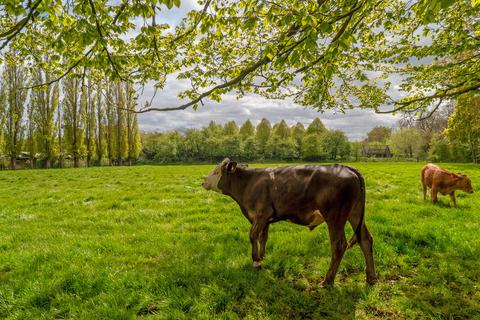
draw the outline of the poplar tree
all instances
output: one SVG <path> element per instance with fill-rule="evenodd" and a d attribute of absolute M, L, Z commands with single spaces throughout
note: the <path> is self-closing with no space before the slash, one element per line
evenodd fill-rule
<path fill-rule="evenodd" d="M 27 115 L 26 130 L 26 142 L 25 146 L 27 151 L 28 151 L 30 163 L 30 168 L 34 169 L 35 161 L 34 163 L 36 149 L 35 138 L 36 128 L 34 118 L 34 105 L 31 101 L 27 106 L 27 112 L 26 110 Z"/>
<path fill-rule="evenodd" d="M 4 66 L 3 77 L 3 85 L 5 88 L 5 124 L 3 128 L 5 140 L 5 151 L 8 155 L 10 159 L 10 164 L 12 169 L 16 169 L 16 159 L 21 151 L 24 129 L 23 125 L 24 109 L 27 97 L 27 90 L 23 90 L 19 89 L 26 86 L 27 80 L 27 74 L 25 68 L 22 67 L 16 59 L 15 54 L 11 53 L 9 62 Z"/>
<path fill-rule="evenodd" d="M 6 96 L 5 89 L 2 82 L 2 75 L 0 75 L 0 129 L 0 141 L 0 156 L 3 156 L 3 154 L 5 150 L 5 146 L 4 131 L 6 119 Z"/>
<path fill-rule="evenodd" d="M 32 89 L 31 99 L 33 111 L 33 120 L 35 123 L 37 134 L 37 143 L 39 152 L 43 155 L 45 168 L 50 168 L 55 154 L 55 141 L 56 135 L 55 116 L 59 107 L 59 83 L 54 84 L 34 89 Z M 40 69 L 36 69 L 35 83 L 39 84 L 40 83 L 49 82 L 51 78 L 50 74 L 42 72 Z"/>
<path fill-rule="evenodd" d="M 256 139 L 258 146 L 260 155 L 266 158 L 268 157 L 267 143 L 268 143 L 271 133 L 271 125 L 269 121 L 267 119 L 263 118 L 256 128 Z"/>
<path fill-rule="evenodd" d="M 106 145 L 105 138 L 106 121 L 104 101 L 102 98 L 102 90 L 103 90 L 101 82 L 99 81 L 96 87 L 96 95 L 94 100 L 95 106 L 96 119 L 97 127 L 95 131 L 95 139 L 97 156 L 97 162 L 100 166 L 102 163 L 102 159 L 104 158 Z"/>
<path fill-rule="evenodd" d="M 64 92 L 63 115 L 63 129 L 65 144 L 65 149 L 69 154 L 73 156 L 74 163 L 74 167 L 79 167 L 81 158 L 84 153 L 84 132 L 85 124 L 84 122 L 85 116 L 84 116 L 86 100 L 86 89 L 79 78 L 75 77 L 70 77 L 64 81 L 64 87 L 63 85 Z"/>
<path fill-rule="evenodd" d="M 230 136 L 238 134 L 239 130 L 238 126 L 235 121 L 230 121 L 226 123 L 224 127 L 224 132 L 225 136 Z"/>
<path fill-rule="evenodd" d="M 286 120 L 280 120 L 282 121 L 278 123 L 274 131 L 274 135 L 275 135 L 282 139 L 286 139 L 290 137 L 291 135 L 290 129 L 285 121 Z"/>
<path fill-rule="evenodd" d="M 115 152 L 115 158 L 117 165 L 122 165 L 124 160 L 128 157 L 127 124 L 126 110 L 127 108 L 126 85 L 125 83 L 120 82 L 115 84 L 115 106 L 116 114 L 115 133 L 116 137 Z"/>
<path fill-rule="evenodd" d="M 127 133 L 128 155 L 127 160 L 129 165 L 130 165 L 137 160 L 141 151 L 141 143 L 139 130 L 138 125 L 138 118 L 136 113 L 134 113 L 136 105 L 136 102 L 134 98 L 134 91 L 131 82 L 127 82 L 125 91 L 127 99 L 126 98 L 127 108 Z"/>
<path fill-rule="evenodd" d="M 116 144 L 115 139 L 116 139 L 115 128 L 115 123 L 116 119 L 115 112 L 115 107 L 113 99 L 113 84 L 107 81 L 105 90 L 106 94 L 106 124 L 107 122 L 106 129 L 106 142 L 109 164 L 109 165 L 113 165 L 115 161 L 115 148 Z"/>
<path fill-rule="evenodd" d="M 243 140 L 245 140 L 249 138 L 253 138 L 255 134 L 255 128 L 249 119 L 240 127 L 239 133 Z"/>
<path fill-rule="evenodd" d="M 307 128 L 306 133 L 307 134 L 313 134 L 320 135 L 326 132 L 327 130 L 326 128 L 320 119 L 318 117 L 314 119 Z"/>
<path fill-rule="evenodd" d="M 295 126 L 291 129 L 292 134 L 292 138 L 294 139 L 297 149 L 297 151 L 300 155 L 301 152 L 302 146 L 302 141 L 305 134 L 305 129 L 303 124 L 298 122 L 297 122 Z"/>
<path fill-rule="evenodd" d="M 86 87 L 85 111 L 84 114 L 85 132 L 84 134 L 85 138 L 86 162 L 87 166 L 91 166 L 92 160 L 96 153 L 95 148 L 96 148 L 95 139 L 95 135 L 97 123 L 95 111 L 95 97 L 93 93 L 91 80 L 87 80 L 89 84 Z"/>

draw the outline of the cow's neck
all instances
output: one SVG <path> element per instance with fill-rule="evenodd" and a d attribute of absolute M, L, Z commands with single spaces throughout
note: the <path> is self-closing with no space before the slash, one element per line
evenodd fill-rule
<path fill-rule="evenodd" d="M 229 174 L 223 185 L 222 183 L 221 189 L 223 193 L 232 197 L 238 201 L 242 199 L 244 194 L 244 190 L 249 183 L 251 179 L 252 175 L 249 169 L 238 168 L 234 173 Z"/>

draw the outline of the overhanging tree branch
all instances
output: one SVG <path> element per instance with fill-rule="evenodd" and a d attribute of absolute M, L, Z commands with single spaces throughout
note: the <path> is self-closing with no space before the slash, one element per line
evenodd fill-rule
<path fill-rule="evenodd" d="M 168 111 L 183 110 L 198 103 L 203 99 L 209 96 L 214 92 L 237 84 L 249 74 L 257 69 L 262 66 L 270 62 L 271 61 L 268 57 L 264 57 L 258 61 L 242 71 L 238 76 L 222 84 L 216 86 L 205 92 L 201 94 L 196 98 L 187 103 L 177 107 L 163 108 L 148 107 L 134 112 L 137 113 L 143 113 L 153 111 Z"/>
<path fill-rule="evenodd" d="M 110 53 L 108 49 L 108 46 L 103 33 L 100 23 L 99 23 L 95 7 L 93 0 L 89 0 L 89 2 L 95 22 L 97 31 L 100 37 L 100 41 L 107 55 L 109 62 L 117 75 L 121 80 L 125 81 L 125 80 L 119 72 L 115 63 L 112 58 Z"/>
<path fill-rule="evenodd" d="M 212 0 L 207 0 L 201 12 L 200 13 L 200 17 L 195 21 L 193 26 L 183 33 L 178 35 L 171 40 L 171 43 L 175 42 L 187 36 L 193 32 L 194 32 L 202 20 L 206 12 L 210 5 L 211 1 Z"/>
<path fill-rule="evenodd" d="M 405 101 L 395 101 L 392 103 L 399 106 L 399 107 L 389 110 L 384 111 L 380 110 L 376 110 L 375 112 L 380 114 L 395 113 L 403 110 L 407 108 L 411 105 L 416 103 L 434 100 L 437 99 L 442 99 L 454 97 L 458 96 L 465 93 L 477 90 L 480 90 L 480 83 L 477 83 L 470 86 L 462 88 L 459 90 L 451 91 L 451 90 L 459 88 L 461 85 L 454 87 L 450 89 L 444 90 L 440 93 L 437 93 L 432 95 L 424 96 L 409 100 Z"/>
<path fill-rule="evenodd" d="M 76 61 L 63 73 L 58 77 L 44 83 L 37 84 L 32 86 L 25 87 L 19 88 L 22 89 L 32 89 L 45 86 L 48 86 L 59 81 L 65 77 L 77 67 L 83 60 L 88 58 L 92 53 L 93 52 L 93 48 L 96 44 L 91 48 L 80 58 Z"/>
<path fill-rule="evenodd" d="M 202 99 L 206 98 L 216 91 L 239 84 L 246 76 L 263 66 L 271 62 L 273 58 L 263 57 L 255 63 L 246 68 L 236 77 L 222 84 L 216 86 L 201 94 L 196 98 L 182 105 L 175 107 L 168 107 L 164 108 L 150 107 L 148 103 L 144 108 L 134 112 L 139 113 L 144 113 L 154 111 L 174 111 L 183 110 L 202 102 Z M 347 20 L 342 25 L 330 43 L 329 47 L 339 39 L 345 32 L 352 18 L 353 14 L 361 8 L 364 2 L 356 3 L 352 9 L 346 13 L 336 17 L 331 23 L 334 23 L 347 17 Z M 302 72 L 312 67 L 320 62 L 325 57 L 322 54 L 321 56 L 309 64 L 294 71 L 295 74 Z M 276 55 L 276 57 L 287 55 L 296 47 L 303 42 L 307 38 L 302 38 L 286 50 Z M 292 24 L 292 27 L 287 31 L 286 36 L 291 36 L 298 32 L 298 26 Z M 280 80 L 279 84 L 285 81 L 286 77 Z"/>
<path fill-rule="evenodd" d="M 31 0 L 30 0 L 28 4 L 30 8 L 30 9 L 26 17 L 21 20 L 14 26 L 2 34 L 0 34 L 0 38 L 6 38 L 0 47 L 0 51 L 4 48 L 5 48 L 8 43 L 23 29 L 33 16 L 36 11 L 37 8 L 43 0 L 37 0 L 31 7 Z"/>

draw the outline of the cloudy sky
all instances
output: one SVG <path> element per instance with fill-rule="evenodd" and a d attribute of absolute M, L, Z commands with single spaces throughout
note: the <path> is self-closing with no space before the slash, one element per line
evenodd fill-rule
<path fill-rule="evenodd" d="M 212 120 L 218 123 L 224 123 L 231 120 L 235 120 L 240 125 L 249 118 L 255 125 L 263 118 L 268 118 L 273 124 L 283 119 L 290 125 L 300 122 L 307 126 L 315 117 L 319 117 L 328 129 L 339 129 L 345 132 L 350 140 L 360 140 L 366 137 L 367 132 L 376 126 L 384 126 L 391 127 L 395 125 L 397 118 L 387 114 L 379 114 L 366 110 L 349 110 L 344 114 L 329 111 L 322 113 L 310 108 L 305 108 L 287 100 L 271 100 L 255 95 L 246 96 L 239 100 L 233 94 L 224 96 L 220 103 L 205 100 L 203 105 L 196 111 L 191 109 L 182 111 L 164 112 L 151 112 L 139 115 L 139 124 L 142 131 L 162 131 L 178 129 L 182 130 L 188 128 L 200 128 L 207 125 Z M 186 83 L 172 77 L 167 80 L 167 86 L 156 94 L 152 105 L 156 107 L 171 107 L 181 105 L 182 101 L 177 96 L 178 92 L 187 86 Z M 199 8 L 195 0 L 185 0 L 180 8 L 163 11 L 160 16 L 161 20 L 174 26 L 185 16 L 186 12 L 194 8 Z M 142 104 L 153 96 L 153 88 L 146 87 L 138 102 Z"/>

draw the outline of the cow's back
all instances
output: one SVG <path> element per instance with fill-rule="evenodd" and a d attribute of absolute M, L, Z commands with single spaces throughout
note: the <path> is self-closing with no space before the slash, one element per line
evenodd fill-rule
<path fill-rule="evenodd" d="M 327 210 L 331 207 L 352 202 L 356 202 L 361 196 L 361 184 L 356 173 L 346 166 L 336 164 L 334 165 L 308 165 L 285 167 L 266 169 L 270 179 L 270 198 L 275 205 L 275 210 L 280 214 L 298 211 Z"/>
<path fill-rule="evenodd" d="M 430 164 L 425 165 L 422 169 L 421 178 L 422 179 L 422 183 L 431 188 L 433 184 L 436 175 L 438 180 L 438 174 L 442 172 L 443 170 L 438 166 L 430 163 Z"/>

